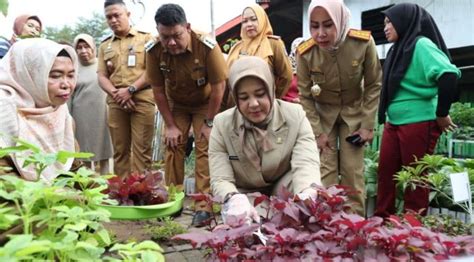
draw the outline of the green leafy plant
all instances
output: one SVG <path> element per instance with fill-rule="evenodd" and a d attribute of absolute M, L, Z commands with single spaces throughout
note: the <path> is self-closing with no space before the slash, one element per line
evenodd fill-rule
<path fill-rule="evenodd" d="M 10 229 L 9 228 L 16 223 L 16 222 L 20 217 L 13 211 L 16 210 L 12 207 L 7 206 L 8 203 L 3 203 L 1 204 L 0 205 L 0 230 Z"/>
<path fill-rule="evenodd" d="M 192 150 L 189 156 L 185 158 L 185 168 L 184 166 L 185 171 L 185 175 L 188 176 L 192 177 L 194 176 L 195 168 L 195 150 Z"/>
<path fill-rule="evenodd" d="M 364 174 L 366 190 L 366 194 L 368 198 L 375 197 L 377 194 L 377 174 L 378 166 L 379 152 L 375 150 L 367 149 L 366 149 L 364 153 L 365 154 L 364 161 Z"/>
<path fill-rule="evenodd" d="M 28 142 L 20 139 L 15 139 L 17 145 L 12 147 L 2 148 L 0 150 L 0 159 L 8 155 L 15 154 L 16 156 L 25 160 L 23 167 L 27 167 L 33 164 L 37 177 L 39 181 L 41 173 L 49 166 L 57 162 L 65 164 L 68 159 L 73 158 L 89 158 L 95 155 L 91 153 L 80 153 L 64 151 L 60 151 L 55 153 L 46 153 L 42 151 L 39 147 Z"/>
<path fill-rule="evenodd" d="M 8 14 L 8 10 L 9 4 L 8 0 L 0 0 L 0 12 L 6 17 Z"/>
<path fill-rule="evenodd" d="M 463 139 L 470 140 L 474 139 L 474 108 L 468 103 L 460 103 L 458 102 L 451 105 L 450 116 L 453 122 L 459 126 L 454 132 L 452 136 L 459 139 Z"/>
<path fill-rule="evenodd" d="M 468 225 L 459 220 L 455 219 L 450 216 L 445 214 L 439 215 L 429 215 L 425 217 L 418 218 L 422 221 L 423 225 L 435 232 L 439 232 L 444 233 L 451 236 L 470 235 L 471 233 L 471 228 L 474 227 L 474 224 Z"/>
<path fill-rule="evenodd" d="M 222 48 L 224 53 L 228 53 L 232 47 L 234 45 L 240 40 L 235 38 L 234 39 L 230 38 L 232 39 L 228 39 L 225 44 L 224 44 Z"/>
<path fill-rule="evenodd" d="M 441 206 L 449 208 L 457 208 L 469 213 L 468 206 L 467 204 L 453 202 L 451 186 L 449 182 L 449 174 L 463 172 L 467 172 L 468 174 L 471 186 L 471 192 L 474 192 L 474 177 L 473 160 L 464 160 L 459 161 L 439 155 L 425 155 L 422 159 L 415 161 L 412 166 L 406 166 L 394 176 L 397 183 L 397 209 L 399 213 L 403 204 L 403 193 L 409 188 L 413 190 L 418 187 L 429 188 L 430 192 L 429 201 L 436 206 Z"/>
<path fill-rule="evenodd" d="M 458 102 L 452 104 L 451 109 L 449 114 L 452 119 L 452 121 L 458 125 L 465 126 L 469 126 L 474 127 L 474 108 L 469 105 L 471 104 Z"/>
<path fill-rule="evenodd" d="M 109 221 L 110 213 L 99 205 L 105 203 L 116 204 L 116 201 L 108 199 L 108 195 L 102 193 L 107 186 L 107 176 L 96 176 L 94 172 L 85 168 L 81 168 L 76 172 L 65 172 L 49 183 L 42 180 L 34 181 L 26 181 L 16 176 L 4 175 L 0 176 L 0 202 L 6 202 L 0 206 L 0 229 L 5 231 L 0 233 L 1 240 L 5 241 L 7 234 L 9 239 L 0 249 L 0 261 L 38 260 L 59 261 L 74 261 L 78 260 L 95 261 L 100 260 L 106 250 L 112 243 L 111 237 L 103 224 Z M 21 140 L 18 146 L 0 149 L 0 157 L 13 153 L 22 153 L 27 150 L 34 152 L 28 156 L 29 163 L 35 166 L 38 176 L 49 164 L 53 164 L 52 159 L 56 161 L 63 161 L 70 157 L 82 157 L 88 155 L 69 152 L 62 152 L 46 154 L 37 147 Z M 124 253 L 136 261 L 140 258 L 145 261 L 157 261 L 149 258 L 161 249 L 154 247 L 147 248 L 148 243 L 143 244 L 139 243 Z M 114 250 L 122 250 L 120 247 Z"/>
<path fill-rule="evenodd" d="M 99 201 L 95 192 L 96 188 L 87 188 L 82 191 L 73 187 L 53 185 L 49 185 L 42 181 L 26 181 L 14 176 L 0 176 L 0 198 L 13 203 L 19 218 L 21 229 L 21 237 L 31 242 L 30 244 L 40 243 L 48 249 L 35 250 L 34 255 L 36 259 L 56 260 L 97 259 L 105 251 L 105 247 L 110 245 L 110 238 L 102 223 L 109 221 L 110 212 L 95 205 L 90 200 Z M 8 247 L 18 248 L 17 245 L 8 245 L 8 243 L 18 241 L 14 235 L 10 240 L 0 251 L 0 261 L 12 256 L 12 251 Z M 25 250 L 21 252 L 13 250 L 16 259 L 21 260 L 29 256 L 32 251 Z M 101 200 L 106 201 L 107 196 L 102 194 Z M 100 181 L 96 179 L 93 181 L 104 184 L 106 180 Z M 87 174 L 84 170 L 81 174 Z"/>
<path fill-rule="evenodd" d="M 115 244 L 109 251 L 116 251 L 123 260 L 117 260 L 112 258 L 108 258 L 109 261 L 119 261 L 134 262 L 138 261 L 157 262 L 165 261 L 164 257 L 162 254 L 163 250 L 158 244 L 152 241 L 147 240 L 140 243 L 131 242 L 127 244 Z"/>
<path fill-rule="evenodd" d="M 152 239 L 154 240 L 161 241 L 165 241 L 176 235 L 186 233 L 187 230 L 179 223 L 172 220 L 173 219 L 169 217 L 165 217 L 161 219 L 160 224 L 159 226 L 150 226 L 148 229 L 152 235 Z"/>

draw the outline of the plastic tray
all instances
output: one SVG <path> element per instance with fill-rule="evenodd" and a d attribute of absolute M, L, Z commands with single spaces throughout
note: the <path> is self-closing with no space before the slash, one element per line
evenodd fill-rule
<path fill-rule="evenodd" d="M 182 209 L 185 193 L 181 192 L 176 194 L 175 200 L 170 202 L 165 203 L 156 205 L 136 206 L 122 206 L 102 205 L 100 206 L 112 213 L 110 219 L 117 220 L 134 220 L 154 218 L 170 216 L 178 212 Z"/>

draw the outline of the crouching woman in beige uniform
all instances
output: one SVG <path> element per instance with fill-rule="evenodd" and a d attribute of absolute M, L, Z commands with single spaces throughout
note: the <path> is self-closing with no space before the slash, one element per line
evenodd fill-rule
<path fill-rule="evenodd" d="M 268 65 L 264 60 L 258 57 L 244 57 L 234 62 L 230 70 L 229 82 L 232 94 L 236 103 L 236 107 L 231 108 L 216 116 L 210 138 L 209 151 L 209 157 L 211 188 L 214 195 L 222 197 L 225 202 L 223 209 L 223 218 L 225 223 L 226 216 L 246 214 L 249 221 L 253 219 L 258 220 L 256 212 L 246 196 L 240 193 L 257 192 L 268 194 L 275 194 L 283 185 L 294 194 L 301 193 L 315 196 L 316 192 L 310 185 L 314 183 L 320 185 L 319 156 L 315 138 L 302 106 L 275 99 L 275 81 Z"/>

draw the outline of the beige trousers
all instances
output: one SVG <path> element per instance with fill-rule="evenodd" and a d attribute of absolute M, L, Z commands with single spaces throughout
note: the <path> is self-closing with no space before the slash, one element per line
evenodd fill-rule
<path fill-rule="evenodd" d="M 210 183 L 208 157 L 208 142 L 205 138 L 199 139 L 199 134 L 207 114 L 208 110 L 208 105 L 197 107 L 189 107 L 175 104 L 171 106 L 171 109 L 173 117 L 175 123 L 182 133 L 182 139 L 177 148 L 174 150 L 167 148 L 165 155 L 165 179 L 167 185 L 173 184 L 179 186 L 183 186 L 184 176 L 184 169 L 185 151 L 188 135 L 191 126 L 192 124 L 195 140 L 195 193 L 210 193 Z M 195 210 L 197 211 L 201 210 L 210 211 L 205 202 L 195 202 Z"/>
<path fill-rule="evenodd" d="M 365 184 L 363 172 L 364 166 L 364 147 L 358 147 L 346 142 L 345 138 L 350 135 L 349 127 L 341 120 L 339 118 L 328 136 L 331 149 L 325 151 L 320 155 L 321 165 L 321 175 L 323 186 L 328 187 L 334 185 L 343 185 L 353 188 L 356 192 L 349 196 L 349 203 L 355 212 L 362 216 L 365 216 Z"/>
<path fill-rule="evenodd" d="M 136 171 L 141 172 L 147 168 L 151 168 L 152 142 L 154 131 L 154 120 L 156 107 L 152 102 L 152 89 L 147 89 L 135 94 L 134 100 L 137 111 L 131 111 L 124 109 L 117 104 L 109 97 L 106 99 L 109 106 L 108 119 L 108 123 L 113 145 L 114 153 L 114 174 L 121 176 L 127 175 L 132 171 Z"/>

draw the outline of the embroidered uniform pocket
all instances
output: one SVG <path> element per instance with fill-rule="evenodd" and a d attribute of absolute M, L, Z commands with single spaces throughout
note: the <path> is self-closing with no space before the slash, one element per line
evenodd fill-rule
<path fill-rule="evenodd" d="M 325 80 L 325 76 L 323 72 L 317 71 L 310 71 L 311 79 L 314 85 L 315 84 L 322 84 L 326 82 Z"/>
<path fill-rule="evenodd" d="M 207 83 L 206 72 L 205 67 L 198 67 L 194 68 L 192 73 L 191 74 L 191 78 L 193 79 L 197 86 L 201 87 L 206 85 Z"/>
<path fill-rule="evenodd" d="M 137 68 L 143 68 L 145 65 L 145 55 L 144 50 L 145 50 L 144 46 L 136 46 L 134 50 L 136 58 L 136 64 Z"/>
<path fill-rule="evenodd" d="M 104 61 L 114 60 L 113 59 L 116 55 L 116 53 L 115 52 L 111 50 L 112 51 L 108 51 L 107 53 L 107 50 L 104 54 Z M 115 61 L 111 61 L 113 62 Z"/>

